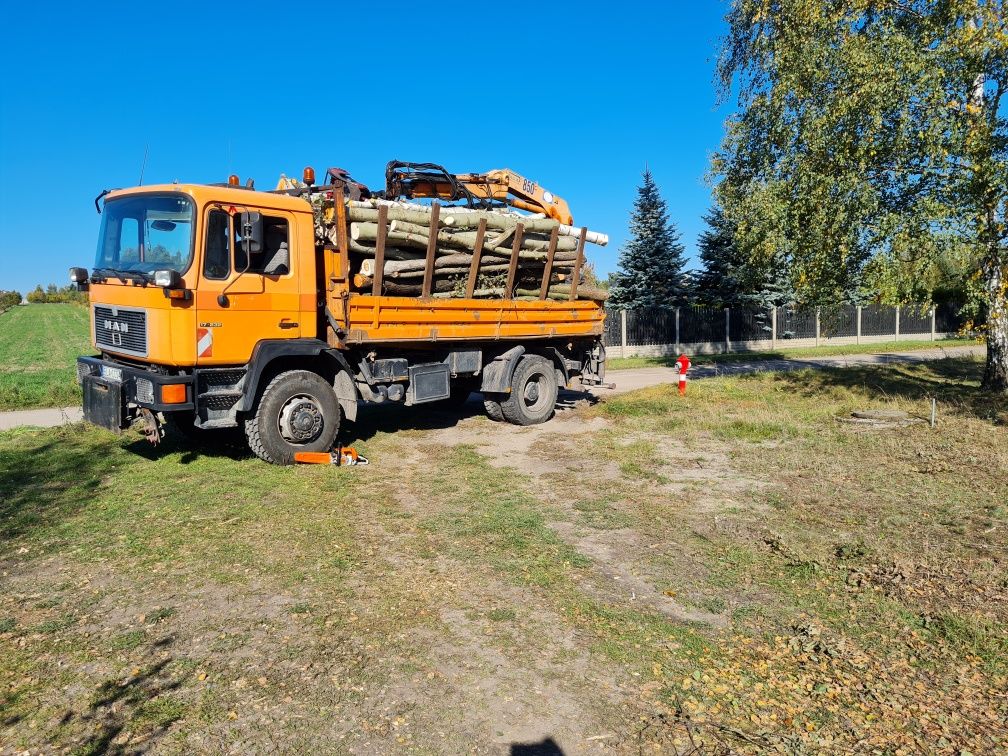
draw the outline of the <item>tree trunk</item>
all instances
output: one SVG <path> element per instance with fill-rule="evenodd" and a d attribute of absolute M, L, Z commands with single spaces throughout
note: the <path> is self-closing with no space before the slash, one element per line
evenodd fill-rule
<path fill-rule="evenodd" d="M 987 342 L 986 365 L 981 387 L 985 391 L 1002 393 L 1008 391 L 1008 299 L 1005 294 L 1008 287 L 1004 261 L 999 251 L 997 243 L 993 243 L 991 251 L 983 265 L 983 275 L 987 301 Z"/>

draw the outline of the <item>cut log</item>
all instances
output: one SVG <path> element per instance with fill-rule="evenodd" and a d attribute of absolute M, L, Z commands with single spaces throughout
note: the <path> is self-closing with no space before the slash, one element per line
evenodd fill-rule
<path fill-rule="evenodd" d="M 383 269 L 385 274 L 393 274 L 413 270 L 423 270 L 425 266 L 425 260 L 420 258 L 413 260 L 386 261 Z M 464 254 L 448 255 L 436 257 L 434 265 L 436 270 L 443 268 L 454 268 L 466 266 L 471 262 L 473 256 Z M 374 259 L 364 259 L 361 263 L 360 273 L 367 276 L 373 276 L 376 269 Z"/>
<path fill-rule="evenodd" d="M 430 210 L 406 210 L 390 206 L 386 206 L 388 210 L 388 217 L 390 221 L 403 221 L 426 227 L 430 221 Z M 360 207 L 352 204 L 348 209 L 348 219 L 353 222 L 365 222 L 376 223 L 378 218 L 378 209 L 369 207 Z"/>
<path fill-rule="evenodd" d="M 577 292 L 580 298 L 588 299 L 599 302 L 605 302 L 609 295 L 607 291 L 582 285 L 579 285 Z M 565 300 L 569 299 L 571 288 L 570 284 L 561 284 L 549 286 L 548 294 L 562 296 Z M 539 289 L 517 289 L 516 293 L 527 296 L 539 296 Z"/>
<path fill-rule="evenodd" d="M 506 209 L 485 209 L 432 205 L 377 199 L 334 203 L 335 196 L 312 198 L 316 219 L 316 233 L 319 239 L 340 240 L 344 253 L 343 264 L 355 291 L 407 296 L 548 298 L 555 301 L 585 299 L 603 302 L 607 293 L 581 284 L 578 267 L 584 264 L 583 243 L 606 244 L 607 236 L 578 227 L 563 225 L 541 215 L 529 215 Z M 380 236 L 384 237 L 384 261 L 375 259 Z"/>
<path fill-rule="evenodd" d="M 384 274 L 394 276 L 401 273 L 418 270 L 422 271 L 425 267 L 425 259 L 417 257 L 409 259 L 395 260 L 386 260 L 383 268 Z M 449 254 L 436 257 L 434 266 L 436 270 L 460 268 L 471 264 L 473 255 L 463 254 Z M 483 257 L 479 265 L 478 272 L 484 272 L 488 270 L 509 269 L 509 261 L 501 257 Z M 360 263 L 359 273 L 369 276 L 374 275 L 376 261 L 372 258 L 364 258 Z M 564 270 L 569 273 L 574 265 L 574 261 L 561 261 L 554 263 L 554 269 L 558 272 Z M 518 272 L 532 272 L 532 267 L 528 265 L 520 265 Z M 536 266 L 534 270 L 538 271 L 540 266 Z"/>
<path fill-rule="evenodd" d="M 438 235 L 438 244 L 472 250 L 476 241 L 476 233 L 472 231 L 459 231 L 452 229 L 440 229 Z M 397 220 L 390 223 L 390 231 L 428 239 L 428 228 L 404 221 Z M 516 226 L 485 239 L 484 246 L 486 250 L 507 249 L 510 255 L 510 242 Z M 522 249 L 526 251 L 546 252 L 549 244 L 548 239 L 525 236 L 523 240 Z M 373 229 L 364 227 L 368 224 L 351 224 L 351 238 L 370 238 L 377 235 L 377 225 Z M 564 238 L 558 240 L 557 249 L 566 252 L 575 252 L 577 244 L 576 239 Z M 353 236 L 356 225 L 358 236 Z"/>

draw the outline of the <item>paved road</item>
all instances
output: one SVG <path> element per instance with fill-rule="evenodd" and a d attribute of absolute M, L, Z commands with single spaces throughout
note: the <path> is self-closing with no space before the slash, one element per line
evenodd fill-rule
<path fill-rule="evenodd" d="M 914 363 L 946 358 L 973 355 L 984 356 L 985 348 L 981 346 L 937 347 L 932 349 L 889 353 L 830 356 L 809 358 L 763 359 L 693 366 L 687 374 L 690 380 L 714 377 L 720 375 L 735 375 L 770 371 L 783 372 L 813 368 L 819 369 L 894 363 Z M 601 397 L 661 384 L 678 382 L 678 374 L 671 367 L 653 367 L 625 370 L 607 371 L 607 380 L 616 384 L 616 389 L 591 389 L 594 394 Z"/>
<path fill-rule="evenodd" d="M 84 418 L 80 407 L 69 407 L 67 408 L 54 408 L 4 412 L 0 413 L 0 431 L 22 426 L 52 427 L 68 423 L 78 422 Z"/>
<path fill-rule="evenodd" d="M 734 375 L 767 371 L 783 372 L 812 368 L 826 368 L 893 363 L 912 363 L 972 354 L 984 355 L 983 347 L 962 347 L 938 348 L 908 352 L 877 354 L 864 354 L 810 358 L 766 359 L 697 366 L 691 369 L 689 379 L 699 379 L 722 375 Z M 679 376 L 671 367 L 653 367 L 627 370 L 612 370 L 607 375 L 607 379 L 617 385 L 615 389 L 594 388 L 591 392 L 601 397 L 661 384 L 677 382 Z M 70 407 L 9 412 L 0 412 L 0 431 L 22 426 L 50 427 L 81 421 L 82 413 L 80 407 Z"/>

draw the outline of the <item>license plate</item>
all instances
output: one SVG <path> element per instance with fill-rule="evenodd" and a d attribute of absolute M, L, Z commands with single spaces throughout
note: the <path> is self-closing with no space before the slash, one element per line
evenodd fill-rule
<path fill-rule="evenodd" d="M 113 367 L 102 365 L 101 368 L 101 376 L 106 379 L 118 382 L 122 382 L 122 372 L 121 368 Z"/>

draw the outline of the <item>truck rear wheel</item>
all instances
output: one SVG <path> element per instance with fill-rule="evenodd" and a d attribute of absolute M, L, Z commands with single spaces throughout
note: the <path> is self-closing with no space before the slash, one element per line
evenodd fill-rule
<path fill-rule="evenodd" d="M 519 361 L 512 379 L 512 390 L 500 405 L 504 418 L 513 424 L 525 426 L 544 422 L 552 416 L 558 395 L 558 387 L 555 368 L 551 361 L 539 355 L 526 355 Z"/>
<path fill-rule="evenodd" d="M 245 431 L 250 449 L 262 460 L 275 464 L 293 464 L 295 453 L 304 451 L 325 452 L 333 448 L 340 425 L 341 411 L 333 387 L 319 375 L 306 370 L 294 370 L 281 373 L 271 380 L 264 391 L 253 415 L 245 420 Z"/>

